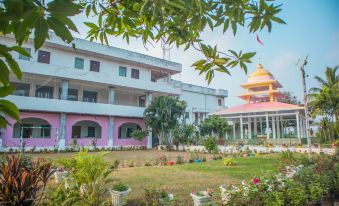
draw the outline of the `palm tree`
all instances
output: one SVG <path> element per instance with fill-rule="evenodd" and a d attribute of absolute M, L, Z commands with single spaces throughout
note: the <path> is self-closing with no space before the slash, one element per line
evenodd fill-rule
<path fill-rule="evenodd" d="M 339 66 L 337 66 L 332 68 L 327 66 L 325 73 L 325 79 L 315 75 L 315 79 L 320 83 L 320 87 L 315 87 L 310 89 L 310 93 L 308 96 L 310 100 L 309 103 L 309 109 L 313 117 L 320 115 L 325 117 L 325 118 L 330 120 L 332 124 L 338 119 L 339 113 L 339 75 L 337 73 Z"/>
<path fill-rule="evenodd" d="M 309 95 L 310 99 L 309 106 L 310 104 L 310 109 L 313 115 L 325 115 L 329 117 L 332 121 L 338 119 L 339 109 L 339 104 L 338 106 L 339 98 L 339 75 L 337 73 L 339 66 L 337 66 L 332 68 L 327 66 L 325 73 L 326 78 L 324 79 L 318 76 L 315 76 L 315 79 L 320 83 L 320 87 L 315 87 L 310 89 L 310 93 Z"/>
<path fill-rule="evenodd" d="M 159 143 L 163 145 L 167 145 L 170 143 L 169 139 L 169 135 L 171 131 L 179 124 L 179 120 L 183 115 L 185 111 L 186 107 L 186 101 L 181 101 L 177 98 L 169 96 L 160 96 L 152 101 L 148 108 L 147 107 L 144 113 L 144 117 L 145 123 L 147 127 L 152 129 L 152 130 L 159 138 Z"/>

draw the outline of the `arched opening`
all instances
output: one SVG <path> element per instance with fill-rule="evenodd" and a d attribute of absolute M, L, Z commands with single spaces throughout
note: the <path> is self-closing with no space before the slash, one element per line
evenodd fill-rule
<path fill-rule="evenodd" d="M 51 138 L 51 126 L 48 121 L 45 120 L 40 118 L 35 118 L 31 117 L 33 118 L 27 118 L 21 119 L 21 123 L 15 123 L 13 129 L 13 137 L 16 138 L 27 138 L 25 139 L 34 138 Z"/>
<path fill-rule="evenodd" d="M 133 131 L 137 129 L 141 129 L 141 128 L 138 124 L 134 123 L 126 123 L 122 124 L 119 128 L 118 140 L 119 139 L 131 139 L 132 137 L 131 135 Z"/>
<path fill-rule="evenodd" d="M 85 121 L 80 121 L 73 125 L 72 128 L 72 138 L 101 138 L 101 126 L 97 123 L 93 121 L 87 120 L 83 120 Z"/>

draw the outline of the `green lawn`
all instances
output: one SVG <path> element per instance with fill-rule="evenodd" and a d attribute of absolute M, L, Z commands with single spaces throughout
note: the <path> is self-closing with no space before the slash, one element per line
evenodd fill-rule
<path fill-rule="evenodd" d="M 213 189 L 222 184 L 227 184 L 239 182 L 244 179 L 252 178 L 265 173 L 273 173 L 277 172 L 278 168 L 277 154 L 273 154 L 255 157 L 236 158 L 237 166 L 224 166 L 222 160 L 212 160 L 212 155 L 207 155 L 207 162 L 201 163 L 186 163 L 182 165 L 164 166 L 157 166 L 145 167 L 143 163 L 146 158 L 157 158 L 163 155 L 167 156 L 170 160 L 174 160 L 178 155 L 183 156 L 186 161 L 189 157 L 189 153 L 179 152 L 139 151 L 114 151 L 106 154 L 106 159 L 109 160 L 119 159 L 123 162 L 121 167 L 112 173 L 112 177 L 118 178 L 133 189 L 130 195 L 129 205 L 139 205 L 142 200 L 144 192 L 144 188 L 153 185 L 163 188 L 169 192 L 174 194 L 177 200 L 184 205 L 192 205 L 192 200 L 190 196 L 190 192 L 211 188 Z M 33 157 L 44 157 L 50 159 L 58 159 L 62 157 L 69 157 L 73 154 L 34 154 Z M 128 167 L 126 163 L 132 160 L 136 162 L 137 167 Z"/>

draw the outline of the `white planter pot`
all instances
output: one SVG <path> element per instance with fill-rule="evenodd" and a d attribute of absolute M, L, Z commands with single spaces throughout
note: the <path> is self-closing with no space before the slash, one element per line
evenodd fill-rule
<path fill-rule="evenodd" d="M 197 193 L 191 193 L 191 196 L 193 200 L 194 204 L 194 206 L 201 206 L 205 205 L 209 203 L 211 203 L 212 199 L 212 197 L 208 195 L 208 192 L 206 191 L 201 191 L 202 194 L 203 192 L 203 196 L 199 196 L 195 194 Z"/>
<path fill-rule="evenodd" d="M 115 206 L 121 206 L 126 204 L 127 202 L 127 198 L 130 192 L 131 192 L 131 188 L 128 189 L 128 190 L 120 192 L 120 191 L 111 190 L 110 192 L 112 200 L 112 205 Z"/>
<path fill-rule="evenodd" d="M 59 172 L 57 170 L 54 174 L 56 184 L 57 183 L 61 183 L 65 178 L 68 174 L 68 173 L 67 171 Z"/>
<path fill-rule="evenodd" d="M 166 150 L 167 148 L 167 146 L 165 145 L 159 145 L 157 146 L 159 151 Z"/>

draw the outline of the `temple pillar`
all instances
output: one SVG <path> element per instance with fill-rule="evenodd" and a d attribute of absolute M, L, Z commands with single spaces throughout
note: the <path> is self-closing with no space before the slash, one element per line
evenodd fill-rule
<path fill-rule="evenodd" d="M 296 112 L 296 125 L 297 129 L 296 127 L 297 132 L 297 136 L 299 140 L 301 139 L 300 134 L 300 124 L 299 120 L 300 122 L 299 112 Z"/>
<path fill-rule="evenodd" d="M 264 117 L 260 117 L 260 132 L 261 136 L 263 133 L 263 129 L 262 118 Z"/>
<path fill-rule="evenodd" d="M 257 117 L 255 117 L 254 120 L 254 134 L 256 138 L 257 132 Z"/>
<path fill-rule="evenodd" d="M 280 116 L 277 116 L 276 119 L 277 123 L 276 121 L 277 125 L 276 123 L 277 129 L 277 138 L 279 138 L 280 140 L 281 136 L 280 121 Z"/>
<path fill-rule="evenodd" d="M 251 139 L 252 137 L 252 130 L 251 126 L 252 126 L 251 118 L 249 116 L 248 119 L 248 139 Z"/>
<path fill-rule="evenodd" d="M 242 140 L 243 138 L 243 122 L 242 115 L 240 115 L 240 134 Z"/>
<path fill-rule="evenodd" d="M 275 118 L 276 120 L 275 116 L 272 116 L 272 129 L 273 139 L 276 139 L 276 121 Z"/>
<path fill-rule="evenodd" d="M 268 140 L 269 138 L 269 120 L 268 113 L 265 113 L 266 121 L 266 134 Z"/>
<path fill-rule="evenodd" d="M 285 134 L 284 123 L 283 116 L 281 116 L 281 122 L 280 120 L 282 133 L 281 134 L 281 135 L 283 139 Z"/>
<path fill-rule="evenodd" d="M 235 119 L 234 121 L 233 119 L 233 139 L 236 139 L 236 124 L 235 126 L 236 122 Z"/>

